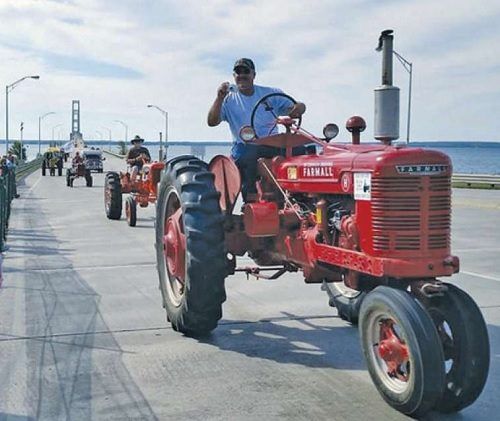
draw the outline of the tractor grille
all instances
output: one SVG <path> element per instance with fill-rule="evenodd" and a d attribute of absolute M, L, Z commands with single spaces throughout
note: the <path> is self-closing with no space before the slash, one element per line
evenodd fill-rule
<path fill-rule="evenodd" d="M 450 248 L 451 205 L 450 195 L 451 189 L 450 176 L 419 176 L 417 177 L 389 177 L 372 179 L 372 193 L 371 207 L 372 213 L 373 247 L 374 251 L 385 252 L 389 251 L 414 252 L 424 252 Z"/>

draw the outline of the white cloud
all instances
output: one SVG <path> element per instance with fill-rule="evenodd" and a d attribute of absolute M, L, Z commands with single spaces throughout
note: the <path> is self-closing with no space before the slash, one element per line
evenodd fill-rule
<path fill-rule="evenodd" d="M 63 123 L 66 133 L 70 130 L 71 99 L 80 99 L 82 110 L 82 130 L 87 138 L 95 137 L 95 131 L 106 125 L 122 136 L 122 128 L 112 121 L 119 118 L 130 125 L 129 135 L 139 133 L 149 139 L 156 138 L 165 125 L 161 115 L 145 106 L 154 103 L 169 111 L 170 139 L 230 139 L 228 127 L 209 128 L 206 124 L 206 114 L 220 82 L 231 78 L 231 65 L 238 56 L 255 57 L 257 68 L 257 83 L 279 87 L 308 104 L 303 126 L 317 132 L 326 121 L 335 121 L 342 127 L 349 115 L 362 114 L 369 124 L 364 138 L 372 136 L 373 90 L 380 82 L 380 55 L 374 51 L 381 29 L 395 29 L 395 48 L 406 58 L 414 63 L 412 134 L 417 139 L 451 139 L 500 140 L 498 119 L 491 119 L 492 109 L 500 109 L 500 34 L 497 28 L 500 23 L 500 6 L 497 1 L 383 1 L 283 0 L 231 1 L 119 1 L 78 0 L 65 2 L 24 0 L 3 0 L 0 5 L 0 53 L 2 60 L 0 78 L 6 85 L 26 74 L 40 74 L 41 80 L 23 82 L 11 96 L 11 136 L 16 136 L 18 121 L 25 120 L 25 138 L 38 137 L 38 115 L 54 110 L 58 115 L 48 117 L 45 123 L 47 136 L 52 125 Z M 133 69 L 144 76 L 137 79 L 92 76 L 94 68 L 82 68 L 80 73 L 55 65 L 54 55 Z M 408 75 L 395 60 L 395 82 L 401 89 L 402 129 L 405 124 Z M 0 110 L 0 124 L 5 127 L 4 113 Z"/>

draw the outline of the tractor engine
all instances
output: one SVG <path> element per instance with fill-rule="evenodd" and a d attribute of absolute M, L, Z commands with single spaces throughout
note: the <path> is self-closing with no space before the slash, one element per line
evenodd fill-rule
<path fill-rule="evenodd" d="M 326 145 L 322 154 L 290 156 L 259 160 L 258 197 L 256 201 L 244 204 L 241 216 L 234 215 L 226 236 L 227 251 L 236 255 L 247 253 L 261 266 L 291 264 L 303 270 L 306 282 L 338 281 L 343 280 L 355 289 L 360 275 L 372 279 L 426 279 L 450 275 L 459 271 L 458 259 L 450 254 L 451 194 L 451 161 L 445 154 L 435 151 L 396 145 L 374 144 L 360 145 L 355 138 L 364 127 L 364 121 L 359 117 L 352 117 L 346 126 L 353 134 L 353 144 Z"/>

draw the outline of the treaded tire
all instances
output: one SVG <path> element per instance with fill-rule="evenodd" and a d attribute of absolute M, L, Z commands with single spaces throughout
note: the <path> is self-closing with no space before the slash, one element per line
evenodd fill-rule
<path fill-rule="evenodd" d="M 121 219 L 122 207 L 122 192 L 119 173 L 114 172 L 108 172 L 105 177 L 104 192 L 104 199 L 105 209 L 106 215 L 108 219 L 117 220 Z"/>
<path fill-rule="evenodd" d="M 441 396 L 444 388 L 444 357 L 438 333 L 430 316 L 420 303 L 406 292 L 383 286 L 379 286 L 366 295 L 361 306 L 359 321 L 361 343 L 370 375 L 381 396 L 395 409 L 407 415 L 414 417 L 420 417 L 432 409 Z M 394 322 L 393 331 L 399 339 L 407 348 L 409 357 L 408 363 L 404 366 L 407 376 L 407 381 L 403 381 L 392 376 L 387 372 L 387 366 L 380 356 L 382 337 L 377 338 L 377 332 L 382 332 L 381 325 L 387 321 Z"/>
<path fill-rule="evenodd" d="M 134 227 L 136 226 L 137 216 L 137 205 L 135 201 L 132 197 L 133 196 L 129 196 L 126 198 L 125 205 L 127 222 L 129 226 Z"/>
<path fill-rule="evenodd" d="M 226 298 L 224 282 L 227 272 L 224 244 L 223 217 L 219 204 L 219 195 L 214 186 L 214 175 L 208 171 L 208 165 L 194 156 L 187 155 L 174 158 L 167 163 L 160 182 L 156 212 L 156 249 L 160 288 L 167 314 L 167 319 L 175 330 L 191 336 L 203 336 L 213 330 L 222 316 L 222 304 Z M 181 222 L 186 244 L 184 252 L 185 270 L 183 284 L 169 271 L 164 250 L 165 223 L 179 208 L 182 213 Z"/>
<path fill-rule="evenodd" d="M 459 411 L 473 403 L 481 393 L 488 377 L 490 354 L 490 348 L 488 334 L 484 319 L 476 303 L 466 292 L 451 284 L 446 284 L 448 291 L 441 297 L 436 297 L 422 300 L 433 320 L 440 336 L 445 358 L 445 362 L 450 363 L 446 376 L 445 386 L 443 396 L 433 409 L 447 413 Z"/>
<path fill-rule="evenodd" d="M 87 169 L 86 171 L 85 169 L 85 176 L 86 186 L 88 187 L 92 187 L 93 183 L 92 174 L 91 176 L 91 171 Z"/>

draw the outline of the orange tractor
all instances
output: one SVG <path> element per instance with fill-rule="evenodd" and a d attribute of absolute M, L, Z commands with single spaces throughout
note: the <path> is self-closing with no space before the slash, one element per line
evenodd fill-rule
<path fill-rule="evenodd" d="M 120 220 L 122 212 L 122 194 L 128 194 L 125 200 L 125 211 L 127 222 L 129 226 L 136 226 L 137 218 L 137 206 L 145 208 L 151 203 L 155 203 L 157 196 L 157 185 L 160 180 L 161 172 L 166 165 L 162 162 L 155 162 L 149 163 L 145 161 L 142 168 L 135 179 L 132 179 L 130 169 L 126 172 L 108 172 L 105 177 L 104 194 L 104 199 L 106 216 L 110 219 Z"/>
<path fill-rule="evenodd" d="M 382 142 L 360 144 L 360 133 L 367 126 L 361 117 L 351 117 L 345 126 L 352 135 L 351 143 L 332 143 L 339 127 L 332 124 L 325 126 L 322 139 L 300 128 L 301 121 L 275 115 L 275 123 L 285 128 L 284 133 L 257 138 L 253 119 L 257 112 L 273 112 L 272 94 L 264 97 L 254 106 L 250 126 L 241 128 L 240 139 L 258 145 L 285 149 L 284 155 L 258 159 L 257 196 L 244 203 L 241 213 L 233 212 L 241 183 L 239 172 L 231 158 L 218 156 L 208 164 L 192 156 L 180 156 L 169 161 L 161 177 L 156 208 L 156 254 L 160 288 L 167 317 L 175 330 L 194 336 L 206 334 L 215 328 L 222 316 L 222 305 L 226 298 L 224 278 L 239 271 L 265 279 L 275 279 L 287 272 L 301 272 L 306 283 L 321 284 L 342 317 L 359 326 L 361 343 L 370 376 L 382 397 L 396 410 L 417 418 L 432 410 L 455 413 L 473 403 L 482 392 L 489 370 L 489 340 L 485 322 L 479 308 L 470 296 L 454 285 L 439 280 L 459 272 L 459 258 L 451 254 L 451 160 L 443 153 L 391 143 L 398 138 L 399 94 L 392 84 L 392 61 L 389 69 L 384 65 L 382 86 L 376 90 L 375 138 Z M 384 30 L 380 40 L 385 62 L 392 60 L 392 33 Z M 237 257 L 247 254 L 255 261 L 256 267 L 237 267 Z M 317 151 L 295 156 L 294 148 L 314 144 Z"/>

